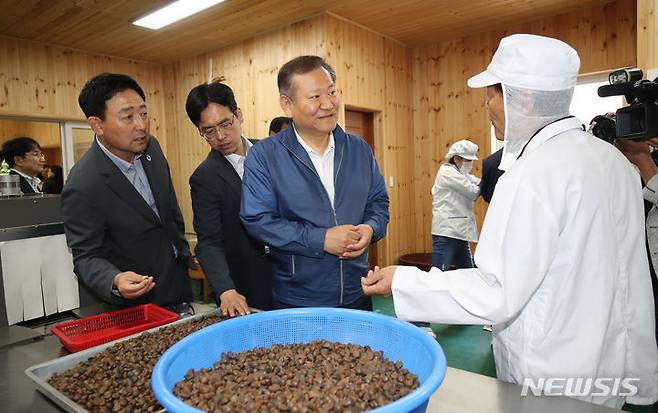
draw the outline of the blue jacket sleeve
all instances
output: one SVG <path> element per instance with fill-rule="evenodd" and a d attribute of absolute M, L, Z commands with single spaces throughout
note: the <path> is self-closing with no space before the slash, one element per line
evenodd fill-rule
<path fill-rule="evenodd" d="M 275 184 L 271 181 L 271 176 L 261 153 L 262 145 L 256 145 L 250 151 L 245 162 L 243 181 L 240 217 L 249 235 L 267 245 L 290 253 L 312 257 L 319 257 L 325 254 L 324 249 L 324 241 L 327 228 L 316 227 L 306 222 L 290 221 L 278 214 Z"/>
<path fill-rule="evenodd" d="M 374 230 L 372 242 L 378 241 L 385 236 L 389 219 L 389 200 L 384 179 L 379 169 L 374 155 L 370 151 L 371 161 L 372 185 L 371 185 L 366 206 L 364 213 L 363 223 L 371 226 Z"/>

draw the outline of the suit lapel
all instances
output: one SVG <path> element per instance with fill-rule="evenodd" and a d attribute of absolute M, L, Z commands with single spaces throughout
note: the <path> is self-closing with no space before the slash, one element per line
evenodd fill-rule
<path fill-rule="evenodd" d="M 115 164 L 111 161 L 94 140 L 92 145 L 99 169 L 100 173 L 105 176 L 105 181 L 107 185 L 118 197 L 122 199 L 139 213 L 146 218 L 154 223 L 160 223 L 157 216 L 142 197 Z"/>
<path fill-rule="evenodd" d="M 237 172 L 233 167 L 229 161 L 219 152 L 215 150 L 211 150 L 209 157 L 213 162 L 216 165 L 220 178 L 224 180 L 233 191 L 239 196 L 241 196 L 242 182 Z"/>

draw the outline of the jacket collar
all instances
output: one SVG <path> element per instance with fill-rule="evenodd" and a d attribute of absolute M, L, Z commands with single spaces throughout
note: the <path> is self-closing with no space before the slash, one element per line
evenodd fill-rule
<path fill-rule="evenodd" d="M 241 194 L 241 190 L 242 182 L 238 174 L 228 159 L 217 150 L 211 149 L 207 159 L 217 166 L 217 172 L 221 179 L 223 179 L 229 186 L 239 197 Z"/>

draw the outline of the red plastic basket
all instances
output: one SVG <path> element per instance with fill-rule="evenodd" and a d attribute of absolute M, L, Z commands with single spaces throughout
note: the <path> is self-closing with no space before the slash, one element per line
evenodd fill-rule
<path fill-rule="evenodd" d="M 97 315 L 58 324 L 52 327 L 52 333 L 58 336 L 63 346 L 72 352 L 76 352 L 112 341 L 138 332 L 169 323 L 178 319 L 178 315 L 175 313 L 153 304 L 145 304 L 130 308 Z"/>

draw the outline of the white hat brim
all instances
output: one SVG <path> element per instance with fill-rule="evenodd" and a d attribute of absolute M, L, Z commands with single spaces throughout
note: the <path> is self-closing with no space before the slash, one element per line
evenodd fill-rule
<path fill-rule="evenodd" d="M 458 154 L 460 155 L 457 155 L 465 159 L 470 160 L 478 160 L 477 156 L 475 155 Z"/>
<path fill-rule="evenodd" d="M 480 88 L 494 85 L 500 83 L 502 83 L 499 78 L 496 77 L 486 70 L 472 77 L 467 81 L 467 85 L 472 88 Z"/>

